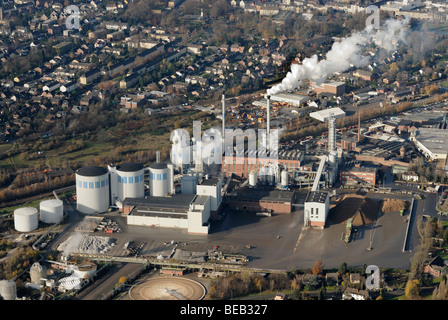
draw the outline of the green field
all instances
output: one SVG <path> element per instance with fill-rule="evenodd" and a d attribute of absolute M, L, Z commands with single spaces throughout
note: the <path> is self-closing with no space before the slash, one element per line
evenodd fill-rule
<path fill-rule="evenodd" d="M 8 144 L 0 144 L 0 156 L 11 151 L 11 155 L 0 160 L 0 169 L 17 168 L 37 168 L 60 167 L 67 165 L 73 168 L 80 167 L 89 161 L 112 157 L 120 161 L 125 161 L 137 152 L 142 151 L 154 153 L 158 150 L 162 151 L 162 160 L 168 156 L 171 148 L 170 134 L 176 128 L 184 128 L 191 131 L 194 120 L 201 121 L 203 130 L 210 126 L 220 125 L 210 114 L 204 113 L 185 112 L 176 114 L 162 115 L 156 119 L 141 118 L 136 120 L 128 119 L 121 121 L 117 120 L 117 125 L 88 132 L 83 132 L 69 138 L 63 136 L 40 139 L 33 141 L 22 140 L 14 145 Z M 81 145 L 72 149 L 74 142 Z M 132 127 L 136 123 L 136 128 Z"/>
<path fill-rule="evenodd" d="M 16 209 L 24 207 L 33 207 L 39 209 L 39 205 L 41 201 L 48 199 L 53 199 L 53 197 L 48 197 L 50 198 L 44 198 L 36 200 L 26 203 L 20 205 L 2 208 L 0 210 L 0 214 L 12 214 Z"/>

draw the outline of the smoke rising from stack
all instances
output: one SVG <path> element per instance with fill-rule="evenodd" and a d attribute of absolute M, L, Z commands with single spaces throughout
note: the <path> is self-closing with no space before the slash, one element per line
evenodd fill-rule
<path fill-rule="evenodd" d="M 397 49 L 399 42 L 405 42 L 408 30 L 407 26 L 409 22 L 409 18 L 404 18 L 400 20 L 391 19 L 386 21 L 382 29 L 376 30 L 370 26 L 362 31 L 354 33 L 349 37 L 344 38 L 339 42 L 335 42 L 330 50 L 326 55 L 326 59 L 319 61 L 317 54 L 303 60 L 301 64 L 292 64 L 291 70 L 280 83 L 267 90 L 267 95 L 272 95 L 280 92 L 297 89 L 304 79 L 309 79 L 317 83 L 325 81 L 326 77 L 336 72 L 341 72 L 347 69 L 352 65 L 358 68 L 367 65 L 370 61 L 370 57 L 360 55 L 363 47 L 372 41 L 379 47 L 389 52 Z"/>

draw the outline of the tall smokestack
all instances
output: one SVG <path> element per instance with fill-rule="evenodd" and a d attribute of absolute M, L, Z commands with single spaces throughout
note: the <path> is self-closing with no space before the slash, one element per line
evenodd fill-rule
<path fill-rule="evenodd" d="M 267 95 L 267 113 L 266 128 L 266 132 L 267 140 L 266 138 L 267 145 L 266 149 L 269 150 L 270 150 L 270 95 Z"/>
<path fill-rule="evenodd" d="M 222 152 L 225 153 L 224 147 L 225 145 L 225 96 L 223 93 L 222 98 Z"/>
<path fill-rule="evenodd" d="M 360 119 L 360 111 L 358 111 L 358 143 L 360 140 L 360 128 L 361 124 Z"/>
<path fill-rule="evenodd" d="M 329 124 L 328 146 L 329 152 L 335 151 L 336 149 L 336 121 L 335 117 L 333 113 L 330 113 Z"/>

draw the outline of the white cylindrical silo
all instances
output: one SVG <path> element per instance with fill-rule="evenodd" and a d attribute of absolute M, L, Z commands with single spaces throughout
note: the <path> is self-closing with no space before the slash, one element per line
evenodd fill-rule
<path fill-rule="evenodd" d="M 261 184 L 265 185 L 267 182 L 267 170 L 269 170 L 265 167 L 261 167 L 260 170 L 260 174 L 259 172 L 260 178 L 260 180 Z"/>
<path fill-rule="evenodd" d="M 0 280 L 0 296 L 5 300 L 15 300 L 17 296 L 17 292 L 16 285 L 15 281 L 11 280 Z"/>
<path fill-rule="evenodd" d="M 198 181 L 198 177 L 195 175 L 186 175 L 181 178 L 181 193 L 186 194 L 196 194 L 196 192 Z"/>
<path fill-rule="evenodd" d="M 171 161 L 177 169 L 182 169 L 185 165 L 189 165 L 191 161 L 191 152 L 190 139 L 188 131 L 181 129 L 176 129 L 172 134 L 171 138 L 172 144 L 171 157 Z"/>
<path fill-rule="evenodd" d="M 150 196 L 166 196 L 169 192 L 169 183 L 168 178 L 170 174 L 167 165 L 163 163 L 154 163 L 149 166 L 150 178 Z"/>
<path fill-rule="evenodd" d="M 63 217 L 63 201 L 58 199 L 51 199 L 49 200 L 45 200 L 41 202 L 40 203 L 40 220 L 45 223 L 53 224 L 59 222 Z"/>
<path fill-rule="evenodd" d="M 46 273 L 47 269 L 39 263 L 37 262 L 35 262 L 30 269 L 30 274 L 31 282 L 34 284 L 42 285 L 44 284 L 46 279 L 47 279 Z"/>
<path fill-rule="evenodd" d="M 287 170 L 283 170 L 281 173 L 281 186 L 282 188 L 286 188 L 287 187 L 289 183 L 289 179 L 288 172 Z"/>
<path fill-rule="evenodd" d="M 271 166 L 268 168 L 268 172 L 267 176 L 268 182 L 270 185 L 274 185 L 275 183 L 275 169 Z"/>
<path fill-rule="evenodd" d="M 144 168 L 142 164 L 136 163 L 124 163 L 116 166 L 117 182 L 117 194 L 118 198 L 122 201 L 126 198 L 144 198 Z"/>
<path fill-rule="evenodd" d="M 73 276 L 75 276 L 81 279 L 87 279 L 93 276 L 97 270 L 97 265 L 91 262 L 87 261 L 87 262 L 80 263 L 82 264 L 76 266 L 73 271 Z"/>
<path fill-rule="evenodd" d="M 20 232 L 29 232 L 37 229 L 38 227 L 38 211 L 36 208 L 32 207 L 24 207 L 22 208 L 16 209 L 14 212 L 14 220 L 15 230 L 16 230 Z"/>
<path fill-rule="evenodd" d="M 77 170 L 76 175 L 77 208 L 79 212 L 88 214 L 95 213 L 102 213 L 108 210 L 110 201 L 109 182 L 109 173 L 107 168 L 94 166 L 88 166 Z"/>
<path fill-rule="evenodd" d="M 251 187 L 255 187 L 257 183 L 257 175 L 255 171 L 251 171 L 249 174 L 249 186 Z"/>

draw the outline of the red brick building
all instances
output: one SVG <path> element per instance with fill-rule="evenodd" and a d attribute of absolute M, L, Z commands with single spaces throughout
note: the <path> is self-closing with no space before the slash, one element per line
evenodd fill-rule
<path fill-rule="evenodd" d="M 256 157 L 251 159 L 246 156 L 243 158 L 230 157 L 230 163 L 226 163 L 228 158 L 229 157 L 223 156 L 222 164 L 223 170 L 227 176 L 234 174 L 240 177 L 247 178 L 252 170 L 254 170 L 258 173 L 261 168 L 269 164 L 272 160 L 268 158 L 264 157 Z M 310 170 L 308 169 L 300 168 L 303 161 L 303 153 L 299 151 L 280 151 L 278 155 L 278 165 L 282 166 L 290 171 L 297 170 Z M 253 159 L 256 163 L 251 163 Z"/>
<path fill-rule="evenodd" d="M 340 174 L 339 178 L 342 184 L 366 184 L 375 186 L 377 178 L 377 171 L 378 171 L 377 167 L 364 167 L 360 166 L 358 167 L 356 166 L 351 168 L 341 168 L 339 172 Z"/>

